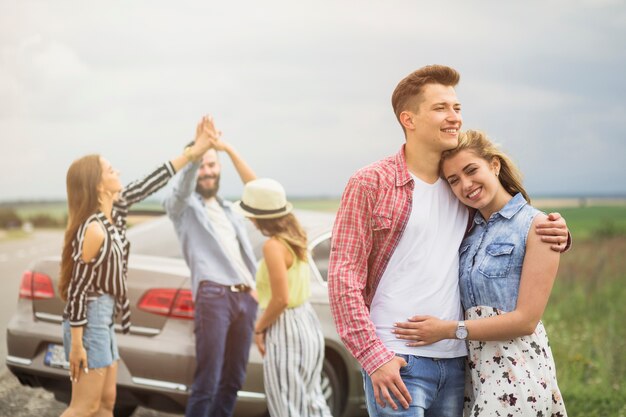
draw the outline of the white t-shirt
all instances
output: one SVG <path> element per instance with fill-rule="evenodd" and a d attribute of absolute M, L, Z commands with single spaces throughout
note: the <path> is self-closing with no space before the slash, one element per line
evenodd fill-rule
<path fill-rule="evenodd" d="M 433 184 L 429 184 L 412 175 L 415 184 L 412 203 L 412 210 L 405 230 L 392 256 L 376 290 L 370 309 L 371 318 L 376 328 L 377 335 L 387 348 L 396 353 L 438 358 L 452 358 L 466 355 L 467 351 L 464 340 L 445 339 L 432 345 L 408 348 L 406 340 L 398 339 L 391 331 L 395 322 L 405 321 L 415 315 L 429 315 L 447 320 L 462 320 L 462 310 L 459 291 L 459 261 L 458 250 L 464 236 L 468 219 L 468 209 L 458 201 L 444 180 L 439 179 Z"/>
<path fill-rule="evenodd" d="M 216 198 L 211 198 L 205 201 L 208 216 L 221 244 L 224 251 L 230 259 L 240 278 L 244 281 L 243 283 L 255 289 L 255 283 L 251 273 L 246 266 L 243 259 L 238 238 L 234 227 L 225 214 L 223 209 Z"/>

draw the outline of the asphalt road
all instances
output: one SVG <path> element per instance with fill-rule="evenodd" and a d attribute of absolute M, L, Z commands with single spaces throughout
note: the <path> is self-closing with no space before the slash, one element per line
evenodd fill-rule
<path fill-rule="evenodd" d="M 35 416 L 42 417 L 58 417 L 65 408 L 64 404 L 56 401 L 51 394 L 42 389 L 35 389 L 22 386 L 6 367 L 5 360 L 7 352 L 6 341 L 6 326 L 17 305 L 18 292 L 22 274 L 29 266 L 33 260 L 43 256 L 59 254 L 62 246 L 63 232 L 59 230 L 44 230 L 35 232 L 27 238 L 0 241 L 0 327 L 0 391 L 0 416 L 25 417 Z M 183 414 L 160 413 L 140 408 L 132 416 L 137 417 L 167 417 L 182 416 Z"/>

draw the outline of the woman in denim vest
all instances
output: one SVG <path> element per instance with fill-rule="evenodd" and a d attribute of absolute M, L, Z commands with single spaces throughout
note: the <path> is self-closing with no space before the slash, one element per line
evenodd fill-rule
<path fill-rule="evenodd" d="M 567 416 L 556 378 L 555 366 L 545 329 L 540 320 L 547 304 L 558 269 L 559 255 L 541 240 L 535 229 L 537 224 L 545 220 L 547 216 L 528 204 L 531 200 L 522 186 L 520 173 L 508 157 L 491 142 L 482 131 L 468 131 L 461 135 L 458 147 L 442 154 L 441 171 L 442 177 L 447 180 L 458 199 L 471 208 L 477 209 L 460 249 L 460 291 L 466 321 L 444 321 L 430 316 L 416 316 L 410 319 L 414 329 L 411 334 L 398 337 L 410 340 L 409 344 L 415 346 L 427 345 L 443 339 L 459 338 L 468 340 L 468 364 L 471 383 L 466 386 L 465 416 Z"/>

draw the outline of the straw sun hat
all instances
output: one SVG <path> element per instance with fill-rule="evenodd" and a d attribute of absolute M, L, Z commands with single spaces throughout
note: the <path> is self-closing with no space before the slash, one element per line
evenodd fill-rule
<path fill-rule="evenodd" d="M 269 219 L 281 217 L 291 212 L 293 208 L 292 204 L 286 200 L 286 194 L 282 185 L 278 182 L 272 179 L 266 178 L 260 178 L 249 182 L 245 184 L 241 200 L 234 203 L 234 208 L 243 215 L 250 218 Z"/>

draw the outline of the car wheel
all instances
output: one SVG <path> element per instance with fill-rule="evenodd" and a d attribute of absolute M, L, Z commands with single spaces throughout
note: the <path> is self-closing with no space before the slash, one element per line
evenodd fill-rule
<path fill-rule="evenodd" d="M 345 391 L 345 387 L 341 384 L 341 380 L 337 372 L 333 366 L 332 362 L 325 358 L 323 364 L 321 375 L 321 383 L 322 391 L 331 412 L 334 417 L 340 417 L 343 411 L 344 400 L 346 395 Z"/>
<path fill-rule="evenodd" d="M 135 405 L 121 404 L 116 404 L 114 408 L 114 412 L 113 413 L 114 417 L 131 417 L 137 408 L 137 406 Z"/>

